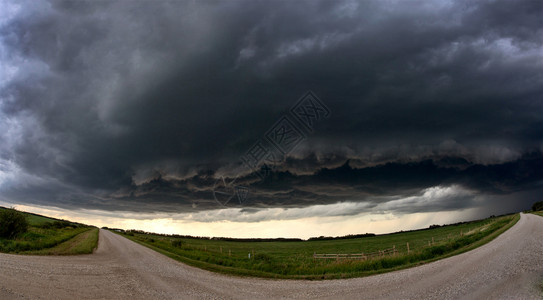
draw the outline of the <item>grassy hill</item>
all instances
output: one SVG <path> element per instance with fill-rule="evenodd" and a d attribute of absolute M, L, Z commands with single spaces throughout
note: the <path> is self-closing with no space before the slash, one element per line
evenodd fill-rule
<path fill-rule="evenodd" d="M 334 239 L 314 239 L 306 241 L 284 240 L 248 240 L 199 238 L 182 236 L 147 233 L 140 231 L 123 231 L 116 228 L 115 232 L 177 260 L 201 268 L 228 274 L 278 278 L 317 279 L 359 277 L 404 268 L 458 254 L 475 248 L 491 240 L 515 224 L 520 216 L 516 214 L 445 226 L 432 226 L 428 229 L 382 235 L 366 235 L 361 237 Z M 329 258 L 314 258 L 314 254 L 338 254 Z M 366 258 L 359 257 L 342 258 L 346 254 L 365 254 Z"/>
<path fill-rule="evenodd" d="M 98 228 L 79 223 L 47 217 L 36 214 L 24 212 L 18 212 L 24 215 L 28 223 L 28 231 L 10 239 L 0 237 L 0 252 L 9 253 L 44 255 L 61 255 L 82 254 L 91 253 L 96 248 L 98 240 Z M 0 210 L 6 210 L 9 208 L 0 207 Z"/>

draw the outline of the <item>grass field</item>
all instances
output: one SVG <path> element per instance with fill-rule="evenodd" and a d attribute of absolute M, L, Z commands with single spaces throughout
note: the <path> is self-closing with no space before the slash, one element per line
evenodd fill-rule
<path fill-rule="evenodd" d="M 171 236 L 144 233 L 132 231 L 118 233 L 141 244 L 182 262 L 208 270 L 237 275 L 276 278 L 319 279 L 357 277 L 404 268 L 465 252 L 488 242 L 513 225 L 518 221 L 520 215 L 516 214 L 460 224 L 445 226 L 429 229 L 350 239 L 295 241 L 229 241 L 210 239 L 182 238 Z M 365 260 L 339 259 L 313 259 L 313 253 L 339 254 L 368 253 L 395 247 L 397 254 Z M 407 243 L 411 252 L 407 253 Z"/>
<path fill-rule="evenodd" d="M 25 215 L 29 225 L 27 232 L 13 239 L 0 238 L 0 252 L 11 253 L 45 255 L 63 255 L 91 253 L 97 244 L 98 238 L 98 228 L 82 224 L 51 218 L 29 213 L 21 212 Z"/>
<path fill-rule="evenodd" d="M 61 220 L 50 218 L 49 218 L 42 216 L 25 212 L 26 218 L 29 223 L 29 225 L 34 226 L 40 226 L 47 223 L 51 223 L 55 221 L 59 221 Z"/>
<path fill-rule="evenodd" d="M 532 212 L 532 213 L 543 217 L 543 211 L 534 211 L 536 212 Z"/>

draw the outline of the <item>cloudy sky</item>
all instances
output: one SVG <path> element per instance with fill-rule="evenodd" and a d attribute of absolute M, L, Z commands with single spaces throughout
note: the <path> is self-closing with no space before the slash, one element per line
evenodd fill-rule
<path fill-rule="evenodd" d="M 0 1 L 0 204 L 99 225 L 213 236 L 308 236 L 374 232 L 378 233 L 472 219 L 526 209 L 543 195 L 543 5 L 542 1 L 64 1 Z"/>

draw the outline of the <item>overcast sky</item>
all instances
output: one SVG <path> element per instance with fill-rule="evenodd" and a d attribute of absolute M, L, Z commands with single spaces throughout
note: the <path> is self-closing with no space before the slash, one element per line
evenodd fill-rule
<path fill-rule="evenodd" d="M 236 236 L 231 232 L 212 229 L 197 231 L 195 227 L 210 228 L 219 221 L 239 224 L 290 223 L 336 218 L 327 234 L 359 233 L 355 224 L 373 222 L 360 216 L 407 217 L 418 214 L 446 214 L 450 222 L 526 209 L 543 195 L 543 1 L 74 1 L 0 1 L 0 202 L 4 205 L 16 205 L 64 212 L 86 212 L 96 218 L 116 217 L 132 221 L 164 218 L 184 224 L 184 233 L 191 234 L 190 224 L 198 233 Z M 380 230 L 403 229 L 399 223 Z M 282 231 L 269 231 L 268 236 L 282 235 Z M 417 221 L 418 227 L 435 220 Z"/>

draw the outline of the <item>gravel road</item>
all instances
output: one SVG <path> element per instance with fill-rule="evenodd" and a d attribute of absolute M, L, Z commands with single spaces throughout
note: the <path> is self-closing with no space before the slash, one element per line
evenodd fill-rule
<path fill-rule="evenodd" d="M 317 281 L 273 280 L 235 277 L 212 273 L 185 265 L 108 231 L 100 230 L 99 248 L 92 255 L 53 257 L 0 254 L 0 299 L 175 299 L 210 298 L 214 299 L 305 298 L 361 299 L 543 299 L 539 286 L 543 278 L 543 217 L 523 213 L 516 225 L 490 243 L 466 253 L 414 268 L 369 277 L 341 280 Z"/>

